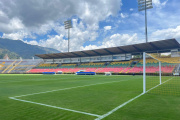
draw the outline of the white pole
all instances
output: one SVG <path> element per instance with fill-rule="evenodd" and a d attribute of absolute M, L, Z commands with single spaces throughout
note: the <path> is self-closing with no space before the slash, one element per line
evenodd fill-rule
<path fill-rule="evenodd" d="M 70 40 L 70 27 L 68 30 L 68 53 L 70 49 L 69 47 L 70 45 L 69 38 Z"/>
<path fill-rule="evenodd" d="M 148 1 L 145 0 L 145 28 L 146 40 L 146 44 L 148 42 L 148 38 L 147 29 L 147 6 L 146 2 Z"/>
<path fill-rule="evenodd" d="M 143 52 L 143 93 L 146 93 L 146 54 L 147 53 Z"/>
<path fill-rule="evenodd" d="M 161 80 L 161 62 L 159 60 L 159 71 L 160 81 L 160 85 L 162 83 Z"/>

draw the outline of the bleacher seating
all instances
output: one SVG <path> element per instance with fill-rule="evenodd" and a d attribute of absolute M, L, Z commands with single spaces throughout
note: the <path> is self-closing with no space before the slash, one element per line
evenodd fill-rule
<path fill-rule="evenodd" d="M 0 62 L 0 73 L 25 73 L 29 70 L 41 63 L 42 61 L 41 59 L 33 60 L 7 60 L 1 59 Z"/>
<path fill-rule="evenodd" d="M 51 63 L 53 64 L 47 63 L 42 63 L 44 64 L 40 64 L 37 68 L 57 68 L 58 64 L 55 64 Z"/>
<path fill-rule="evenodd" d="M 122 67 L 118 67 L 114 68 L 110 67 L 105 67 L 107 68 L 103 68 L 96 72 L 100 73 L 109 72 L 117 73 L 121 72 L 124 68 Z"/>
<path fill-rule="evenodd" d="M 128 67 L 132 61 L 122 61 L 120 62 L 112 62 L 106 67 Z"/>
<path fill-rule="evenodd" d="M 159 62 L 157 60 L 149 58 L 150 59 L 146 59 L 146 72 L 149 73 L 154 73 L 159 72 Z M 161 67 L 162 74 L 163 73 L 172 73 L 175 65 L 175 63 L 170 63 L 171 59 L 171 58 L 167 58 L 163 58 L 162 64 L 161 62 L 162 69 Z M 130 73 L 142 73 L 143 71 L 143 60 L 140 60 L 138 64 L 133 68 L 128 72 Z M 177 61 L 177 58 L 172 58 L 172 60 L 172 61 L 175 60 Z M 166 61 L 168 62 L 164 62 L 163 63 L 164 59 L 166 59 Z M 169 60 L 169 63 L 168 61 L 167 60 Z"/>
<path fill-rule="evenodd" d="M 53 63 L 55 64 L 48 64 L 44 63 L 33 69 L 28 72 L 30 72 L 34 73 L 49 72 L 56 72 L 61 71 L 64 73 L 74 73 L 80 71 L 78 70 L 83 70 L 86 72 L 91 72 L 102 73 L 106 72 L 121 73 L 142 73 L 143 71 L 143 60 L 141 59 L 136 59 L 128 61 L 123 61 L 105 62 L 94 62 L 87 63 L 75 64 L 71 63 L 61 64 Z M 175 62 L 180 61 L 180 59 L 178 58 L 163 58 L 167 62 L 163 62 L 163 60 L 161 65 L 162 67 L 161 69 L 163 73 L 172 73 L 175 67 Z M 157 60 L 149 58 L 150 59 L 146 59 L 146 72 L 149 73 L 154 73 L 159 72 L 159 63 Z"/>
<path fill-rule="evenodd" d="M 76 65 L 77 64 L 63 64 L 58 68 L 74 68 Z"/>
<path fill-rule="evenodd" d="M 94 68 L 92 67 L 96 68 L 103 67 L 105 63 L 106 62 L 102 62 L 96 63 L 91 62 L 89 63 L 83 63 L 78 66 L 80 68 Z"/>

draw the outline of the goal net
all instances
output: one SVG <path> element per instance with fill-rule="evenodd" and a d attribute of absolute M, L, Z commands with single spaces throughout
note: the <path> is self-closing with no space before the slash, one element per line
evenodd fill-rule
<path fill-rule="evenodd" d="M 158 94 L 167 95 L 171 95 L 180 96 L 180 57 L 163 56 L 160 54 L 152 54 L 144 53 L 143 62 L 144 62 L 143 66 L 144 70 L 143 77 L 143 92 L 145 93 Z"/>
<path fill-rule="evenodd" d="M 112 75 L 112 73 L 110 72 L 105 72 L 106 77 L 107 76 Z"/>

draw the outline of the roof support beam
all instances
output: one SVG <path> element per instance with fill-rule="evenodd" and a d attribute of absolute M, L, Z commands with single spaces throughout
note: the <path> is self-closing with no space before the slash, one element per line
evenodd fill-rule
<path fill-rule="evenodd" d="M 107 49 L 104 49 L 105 51 L 111 54 L 114 54 L 112 52 Z"/>
<path fill-rule="evenodd" d="M 90 50 L 92 51 L 98 55 L 103 55 L 94 50 Z"/>
<path fill-rule="evenodd" d="M 92 56 L 91 55 L 83 51 L 79 51 L 88 56 Z"/>
<path fill-rule="evenodd" d="M 154 48 L 157 50 L 159 50 L 161 49 L 157 47 L 157 46 L 150 42 L 149 44 Z"/>
<path fill-rule="evenodd" d="M 71 53 L 77 56 L 77 57 L 81 57 L 81 56 L 73 52 L 69 52 Z"/>
<path fill-rule="evenodd" d="M 131 45 L 139 52 L 144 52 L 142 50 L 134 45 Z"/>
<path fill-rule="evenodd" d="M 59 53 L 56 54 L 58 59 L 58 57 L 63 57 L 59 55 Z"/>
<path fill-rule="evenodd" d="M 175 44 L 176 45 L 178 46 L 176 47 L 180 47 L 180 44 L 175 40 L 173 40 Z"/>
<path fill-rule="evenodd" d="M 47 56 L 48 58 L 45 58 L 45 59 L 52 59 L 53 58 L 54 59 L 54 57 L 50 55 L 47 54 L 44 55 Z M 44 58 L 43 59 L 44 59 Z"/>
<path fill-rule="evenodd" d="M 54 57 L 52 58 L 58 58 L 62 56 L 59 56 L 59 55 L 55 53 L 56 54 L 53 54 L 49 55 Z"/>
<path fill-rule="evenodd" d="M 126 53 L 128 52 L 119 47 L 117 47 L 119 50 L 125 53 Z"/>
<path fill-rule="evenodd" d="M 72 57 L 68 55 L 65 53 L 61 53 L 70 58 Z"/>

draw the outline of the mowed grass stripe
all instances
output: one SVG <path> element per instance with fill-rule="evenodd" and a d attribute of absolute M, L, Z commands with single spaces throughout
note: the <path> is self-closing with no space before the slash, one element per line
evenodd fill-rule
<path fill-rule="evenodd" d="M 109 82 L 117 80 L 118 81 L 122 79 L 124 80 L 134 78 L 131 76 L 126 77 L 124 76 L 106 76 L 102 76 L 104 77 L 99 76 L 91 78 L 92 77 L 87 76 L 87 79 L 83 78 L 81 78 L 75 79 L 76 76 L 73 77 L 73 78 L 65 80 L 54 81 L 48 80 L 50 81 L 33 82 L 15 83 L 11 83 L 4 85 L 6 84 L 0 84 L 0 90 L 1 88 L 3 92 L 3 88 L 5 85 L 7 89 L 8 88 L 9 89 L 5 91 L 1 94 L 7 96 L 6 92 L 11 93 L 13 93 L 9 96 L 7 97 L 17 96 L 25 94 L 32 94 L 32 93 L 48 91 L 59 89 L 63 89 L 65 88 L 79 86 L 93 84 L 105 82 Z M 54 78 L 54 77 L 58 79 L 58 77 L 54 76 L 51 77 Z M 136 76 L 137 78 L 141 78 L 140 76 Z M 45 77 L 41 77 L 38 79 L 42 79 Z M 20 79 L 26 79 L 24 77 Z M 47 77 L 49 77 L 48 75 Z"/>
<path fill-rule="evenodd" d="M 40 105 L 53 108 L 64 110 L 73 112 L 78 113 L 79 113 L 92 116 L 100 117 L 100 115 L 89 113 L 75 110 L 64 108 L 50 105 L 39 103 L 25 100 L 19 99 L 13 97 L 9 97 L 10 99 L 19 101 L 29 103 Z"/>
<path fill-rule="evenodd" d="M 1 78 L 0 83 L 9 83 L 13 82 L 11 83 L 16 82 L 29 82 L 44 81 L 57 81 L 57 80 L 59 81 L 68 80 L 68 81 L 72 79 L 74 80 L 72 81 L 76 80 L 85 78 L 84 79 L 84 80 L 89 79 L 99 78 L 104 77 L 102 78 L 107 78 L 107 76 L 100 75 L 92 76 L 88 76 L 72 75 L 68 75 L 70 76 L 64 75 L 42 75 L 38 77 L 36 76 L 34 76 L 30 75 L 32 76 L 26 75 L 28 76 L 22 75 L 16 75 L 16 80 L 14 80 L 14 76 L 3 75 L 3 76 L 0 75 Z M 120 77 L 118 76 L 112 76 L 115 77 Z M 123 76 L 121 77 L 125 77 L 125 76 Z M 126 78 L 127 77 L 129 76 L 126 76 Z"/>
<path fill-rule="evenodd" d="M 17 97 L 21 97 L 17 99 L 21 99 L 40 103 L 56 106 L 71 109 L 90 113 L 99 114 L 101 115 L 111 110 L 115 107 L 138 95 L 138 94 L 142 93 L 142 80 L 137 77 L 138 78 L 134 77 L 136 79 L 130 81 L 126 80 L 121 80 L 113 82 L 96 84 L 94 85 L 88 85 L 81 87 L 76 87 L 76 89 L 70 88 L 71 89 L 66 89 L 62 91 L 50 92 L 52 93 L 47 92 L 44 94 L 39 93 L 37 94 L 20 96 L 15 96 Z"/>
<path fill-rule="evenodd" d="M 69 89 L 79 88 L 91 86 L 105 84 L 112 83 L 124 81 L 128 81 L 126 80 L 121 80 L 119 81 L 104 82 L 102 83 L 91 84 L 80 86 L 78 86 L 67 88 L 54 90 L 42 92 L 29 94 L 17 96 L 13 96 L 16 97 L 21 97 L 33 95 L 41 94 L 53 92 L 65 90 L 71 90 Z"/>
<path fill-rule="evenodd" d="M 97 117 L 80 114 L 58 109 L 54 109 L 44 106 L 33 104 L 28 104 L 24 102 L 15 101 L 8 98 L 10 96 L 14 96 L 32 93 L 57 89 L 61 89 L 75 86 L 89 84 L 93 84 L 99 82 L 104 82 L 111 81 L 114 79 L 118 80 L 123 79 L 123 80 L 128 79 L 135 78 L 132 76 L 102 76 L 102 80 L 97 76 L 87 76 L 87 80 L 86 78 L 80 78 L 76 79 L 75 77 L 81 77 L 81 76 L 70 75 L 64 76 L 59 75 L 55 76 L 47 75 L 48 76 L 40 75 L 5 75 L 0 75 L 0 81 L 4 80 L 11 81 L 15 80 L 17 81 L 21 80 L 25 82 L 23 82 L 0 84 L 0 119 L 3 120 L 93 120 L 97 118 Z M 178 89 L 172 88 L 174 83 L 178 87 L 180 84 L 179 79 L 175 80 L 173 79 L 161 86 L 159 86 L 152 91 L 135 100 L 103 119 L 104 120 L 165 120 L 179 120 L 180 109 L 180 99 L 179 94 L 172 96 L 171 93 L 176 93 Z M 83 91 L 90 94 L 81 98 L 81 101 L 85 100 L 89 97 L 96 99 L 101 95 L 102 99 L 97 100 L 105 107 L 95 109 L 91 109 L 92 113 L 96 113 L 97 110 L 103 112 L 102 109 L 107 109 L 106 107 L 109 107 L 109 103 L 117 103 L 120 99 L 115 99 L 115 97 L 112 97 L 112 102 L 106 103 L 105 105 L 106 100 L 105 95 L 108 92 L 104 90 L 103 94 L 101 92 L 96 92 L 98 96 L 94 96 L 92 89 L 95 87 L 99 87 L 99 86 L 94 86 L 88 87 L 87 91 Z M 91 99 L 89 99 L 90 102 L 85 102 L 79 107 L 74 106 L 74 97 L 70 93 L 80 92 L 84 90 L 82 87 L 78 90 L 69 92 L 67 91 L 69 95 L 65 95 L 67 100 L 67 97 L 72 98 L 71 105 L 70 107 L 75 107 L 82 110 L 81 106 L 88 106 L 92 107 L 98 105 L 98 101 L 92 104 L 91 103 Z M 113 89 L 107 84 L 111 89 L 113 91 L 107 91 L 113 96 L 119 96 L 120 94 L 116 95 L 117 89 Z M 97 91 L 102 90 L 107 87 L 105 84 L 99 88 L 95 89 Z M 147 78 L 153 78 L 158 80 L 158 77 L 151 76 L 147 76 Z M 60 96 L 64 91 L 57 91 L 56 96 L 58 92 Z M 121 93 L 126 92 L 126 87 L 124 90 L 122 87 Z M 162 91 L 164 88 L 165 90 L 167 86 L 169 91 Z M 160 95 L 156 94 L 158 89 Z M 138 76 L 140 80 L 143 76 Z M 59 80 L 64 78 L 68 78 L 69 79 Z M 169 77 L 163 76 L 164 79 Z M 130 83 L 127 87 L 131 87 Z M 36 80 L 43 80 L 41 81 L 34 81 Z M 141 83 L 138 85 L 142 87 Z M 79 101 L 76 97 L 75 100 Z M 117 86 L 121 87 L 117 83 Z M 40 100 L 39 98 L 35 100 Z M 82 77 L 86 77 L 86 76 L 82 76 Z M 47 99 L 43 101 L 47 101 Z M 53 95 L 50 96 L 54 97 Z M 52 100 L 49 101 L 53 102 Z M 133 81 L 127 81 L 132 82 Z"/>
<path fill-rule="evenodd" d="M 16 77 L 19 77 L 19 80 L 15 80 L 13 79 L 14 77 L 6 75 L 7 76 L 3 75 L 3 76 L 0 75 L 1 78 L 0 83 L 4 83 L 19 82 L 27 82 L 31 81 L 29 82 L 35 81 L 33 82 L 38 81 L 47 81 L 52 80 L 50 81 L 57 80 L 68 80 L 72 78 L 74 78 L 74 80 L 77 79 L 86 78 L 84 79 L 90 78 L 92 79 L 94 77 L 98 77 L 96 76 L 89 76 L 83 77 L 85 76 L 70 75 L 69 76 L 65 75 L 41 75 L 37 80 L 37 77 L 35 76 L 30 75 L 29 77 L 29 75 L 25 76 L 21 75 L 18 76 L 17 74 Z M 98 76 L 99 77 L 106 77 L 104 76 L 100 75 L 102 76 Z M 26 77 L 26 79 L 20 79 L 23 78 Z M 42 78 L 44 79 L 39 79 Z"/>

